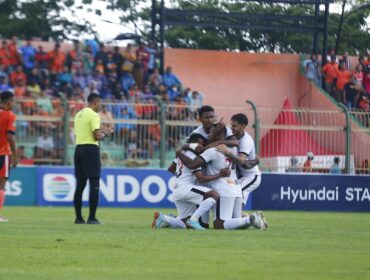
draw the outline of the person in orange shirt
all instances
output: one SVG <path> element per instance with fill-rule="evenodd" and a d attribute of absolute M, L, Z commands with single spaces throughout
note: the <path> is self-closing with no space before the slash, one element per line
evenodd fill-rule
<path fill-rule="evenodd" d="M 60 46 L 59 44 L 55 44 L 54 50 L 50 51 L 48 54 L 49 61 L 52 75 L 56 76 L 54 75 L 64 72 L 65 56 L 60 50 Z"/>
<path fill-rule="evenodd" d="M 20 53 L 19 55 L 17 44 L 17 37 L 13 37 L 11 42 L 8 44 L 8 48 L 10 56 L 10 64 L 13 68 L 20 64 L 21 64 Z"/>
<path fill-rule="evenodd" d="M 351 72 L 345 67 L 347 67 L 345 62 L 341 62 L 339 68 L 339 69 L 337 72 L 337 79 L 335 88 L 334 93 L 334 99 L 338 102 L 344 102 L 345 98 L 344 94 L 344 88 L 347 83 L 349 83 L 349 82 L 351 78 Z"/>
<path fill-rule="evenodd" d="M 9 177 L 10 166 L 14 168 L 17 166 L 17 162 L 16 143 L 14 135 L 16 130 L 15 125 L 16 118 L 15 114 L 11 111 L 14 105 L 14 97 L 12 93 L 8 91 L 4 91 L 6 92 L 1 93 L 0 122 L 0 212 L 5 202 L 5 184 Z M 7 222 L 8 220 L 1 216 L 0 217 L 0 222 Z"/>
<path fill-rule="evenodd" d="M 331 57 L 331 62 L 324 65 L 322 69 L 322 73 L 324 78 L 325 78 L 325 88 L 327 92 L 331 95 L 332 95 L 334 79 L 335 80 L 337 76 L 338 65 L 336 62 L 336 57 L 334 56 Z"/>
<path fill-rule="evenodd" d="M 16 84 L 14 88 L 14 96 L 18 98 L 22 98 L 26 96 L 26 89 L 27 89 L 25 85 L 25 81 L 22 79 L 18 79 Z"/>
<path fill-rule="evenodd" d="M 27 77 L 25 73 L 24 74 L 23 69 L 21 65 L 19 65 L 16 67 L 16 71 L 12 72 L 10 76 L 10 81 L 13 86 L 15 86 L 19 80 L 23 80 L 26 85 L 27 81 Z"/>
<path fill-rule="evenodd" d="M 10 65 L 10 58 L 11 56 L 8 49 L 7 41 L 3 40 L 2 43 L 2 47 L 0 49 L 0 64 L 5 66 L 3 67 L 7 70 Z"/>

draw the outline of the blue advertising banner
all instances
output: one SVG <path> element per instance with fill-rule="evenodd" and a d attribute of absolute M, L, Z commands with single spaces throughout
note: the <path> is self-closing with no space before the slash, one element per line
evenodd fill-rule
<path fill-rule="evenodd" d="M 125 169 L 107 168 L 102 170 L 102 177 L 100 181 L 100 197 L 99 206 L 120 207 L 140 207 L 175 208 L 172 197 L 172 188 L 174 183 L 175 177 L 166 170 L 160 169 Z M 39 167 L 37 170 L 37 182 L 38 187 L 37 198 L 37 205 L 44 206 L 72 206 L 75 187 L 74 169 L 71 167 Z M 88 201 L 88 191 L 89 187 L 87 186 L 82 198 L 85 203 Z M 245 208 L 246 209 L 251 209 L 251 195 Z"/>
<path fill-rule="evenodd" d="M 119 207 L 174 207 L 172 200 L 172 194 L 170 187 L 173 183 L 174 178 L 167 170 L 139 169 L 117 169 L 111 168 L 109 169 L 102 169 L 102 175 L 100 183 L 100 206 Z M 37 174 L 38 184 L 38 205 L 71 206 L 73 201 L 73 196 L 75 189 L 75 180 L 73 167 L 40 167 Z M 83 195 L 83 201 L 88 201 L 88 186 Z"/>
<path fill-rule="evenodd" d="M 319 175 L 267 174 L 263 174 L 262 179 L 261 186 L 253 192 L 253 208 L 265 210 L 299 210 L 322 211 L 370 211 L 370 178 L 367 176 L 326 175 Z"/>
<path fill-rule="evenodd" d="M 18 167 L 11 170 L 10 178 L 6 183 L 5 189 L 6 199 L 5 203 L 8 207 L 8 205 L 12 205 L 27 206 L 36 205 L 36 167 Z"/>

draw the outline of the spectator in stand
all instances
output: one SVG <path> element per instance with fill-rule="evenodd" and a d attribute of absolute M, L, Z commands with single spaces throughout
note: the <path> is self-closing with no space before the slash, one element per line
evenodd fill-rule
<path fill-rule="evenodd" d="M 367 60 L 364 62 L 367 69 L 368 64 L 369 66 L 370 64 L 370 53 L 368 53 L 367 56 Z"/>
<path fill-rule="evenodd" d="M 309 79 L 311 81 L 316 83 L 318 81 L 317 64 L 318 64 L 317 59 L 317 55 L 315 54 L 311 54 L 310 59 L 305 61 L 304 63 L 305 65 L 305 74 L 308 80 Z"/>
<path fill-rule="evenodd" d="M 12 70 L 8 68 L 12 65 L 10 63 L 11 59 L 11 55 L 9 51 L 7 41 L 3 40 L 2 43 L 2 45 L 0 49 L 0 64 L 3 65 L 4 69 L 8 72 Z"/>
<path fill-rule="evenodd" d="M 91 82 L 90 80 L 88 87 L 87 86 L 84 90 L 84 100 L 87 100 L 87 98 L 90 94 L 94 93 L 100 95 L 100 94 L 97 88 L 96 83 L 96 82 L 92 80 Z"/>
<path fill-rule="evenodd" d="M 73 84 L 79 84 L 82 89 L 86 88 L 88 86 L 87 79 L 84 74 L 82 70 L 80 69 L 78 70 L 77 70 L 73 76 L 72 81 Z"/>
<path fill-rule="evenodd" d="M 96 39 L 89 39 L 85 40 L 85 45 L 90 48 L 93 56 L 94 59 L 95 57 L 99 51 L 100 49 L 99 44 Z"/>
<path fill-rule="evenodd" d="M 102 59 L 98 59 L 95 64 L 94 69 L 100 73 L 100 74 L 105 75 L 105 68 L 104 63 Z"/>
<path fill-rule="evenodd" d="M 144 88 L 144 90 L 142 94 L 143 99 L 146 100 L 153 98 L 154 96 L 150 89 L 149 85 L 145 85 Z"/>
<path fill-rule="evenodd" d="M 290 164 L 286 171 L 287 172 L 292 172 L 297 173 L 302 172 L 302 170 L 300 166 L 298 164 L 298 160 L 297 158 L 293 156 L 290 160 Z"/>
<path fill-rule="evenodd" d="M 160 75 L 159 70 L 158 68 L 154 68 L 153 73 L 149 76 L 149 80 L 148 83 L 150 87 L 153 94 L 157 95 L 160 93 L 159 90 L 161 84 L 163 84 L 163 78 L 161 74 Z"/>
<path fill-rule="evenodd" d="M 35 58 L 37 52 L 36 50 L 32 45 L 31 40 L 27 40 L 25 45 L 21 47 L 21 51 L 23 64 L 25 73 L 28 74 L 29 74 L 32 69 L 36 67 Z"/>
<path fill-rule="evenodd" d="M 330 48 L 328 51 L 327 56 L 327 63 L 330 63 L 332 59 L 333 56 L 336 56 L 335 50 L 334 48 Z M 335 63 L 339 64 L 339 60 L 338 62 L 337 58 L 335 58 Z"/>
<path fill-rule="evenodd" d="M 313 171 L 312 166 L 312 162 L 314 158 L 314 156 L 312 152 L 308 152 L 307 154 L 307 158 L 305 162 L 304 163 L 303 168 L 303 172 L 311 172 Z"/>
<path fill-rule="evenodd" d="M 203 106 L 203 95 L 197 91 L 191 92 L 190 90 L 187 94 L 186 101 L 187 99 L 187 104 L 190 108 L 190 111 L 193 119 L 197 119 L 198 118 L 197 113 L 198 113 L 198 109 Z"/>
<path fill-rule="evenodd" d="M 41 85 L 41 90 L 45 92 L 45 94 L 49 97 L 55 97 L 57 93 L 57 90 L 53 84 L 52 84 L 50 79 L 48 78 L 46 78 L 42 80 Z"/>
<path fill-rule="evenodd" d="M 154 70 L 156 67 L 156 59 L 157 51 L 154 43 L 153 42 L 149 42 L 149 44 L 147 48 L 146 49 L 147 52 L 149 53 L 148 66 L 147 74 L 150 75 L 154 72 Z"/>
<path fill-rule="evenodd" d="M 134 64 L 136 61 L 136 54 L 135 50 L 132 45 L 133 44 L 128 44 L 123 52 L 123 56 L 124 60 L 122 68 L 123 73 L 124 72 L 128 72 L 132 73 L 134 65 Z"/>
<path fill-rule="evenodd" d="M 29 72 L 27 79 L 29 83 L 32 80 L 39 84 L 40 84 L 41 80 L 40 74 L 38 69 L 37 68 L 33 68 L 30 73 Z"/>
<path fill-rule="evenodd" d="M 135 112 L 130 106 L 130 111 L 128 105 L 126 104 L 126 105 L 121 107 L 121 109 L 116 116 L 115 116 L 117 120 L 130 120 L 137 119 L 136 116 Z M 119 133 L 121 139 L 127 140 L 128 132 L 129 130 L 134 129 L 135 129 L 135 125 L 128 123 L 122 123 L 118 122 L 115 126 L 115 130 Z"/>
<path fill-rule="evenodd" d="M 49 57 L 47 53 L 43 50 L 43 46 L 39 45 L 41 46 L 38 46 L 38 51 L 36 53 L 35 57 L 37 68 L 42 69 L 48 69 L 49 59 Z"/>
<path fill-rule="evenodd" d="M 338 102 L 344 102 L 345 98 L 344 93 L 344 86 L 350 81 L 351 77 L 351 73 L 350 71 L 346 69 L 346 65 L 345 62 L 343 62 L 339 65 L 339 69 L 337 72 L 337 79 L 334 94 L 335 92 L 334 99 Z"/>
<path fill-rule="evenodd" d="M 26 84 L 27 82 L 27 77 L 25 73 L 24 74 L 23 69 L 21 65 L 17 65 L 19 66 L 16 66 L 16 70 L 15 71 L 11 73 L 10 77 L 10 81 L 13 86 L 16 84 L 19 79 L 25 80 L 24 81 Z"/>
<path fill-rule="evenodd" d="M 358 59 L 358 64 L 362 66 L 362 71 L 365 71 L 366 66 L 365 61 L 365 60 L 364 56 L 360 55 Z"/>
<path fill-rule="evenodd" d="M 114 59 L 113 54 L 112 52 L 108 52 L 107 55 L 107 61 L 105 65 L 105 72 L 107 75 L 111 72 L 113 72 L 117 77 L 117 66 L 118 68 L 116 61 Z"/>
<path fill-rule="evenodd" d="M 123 57 L 120 51 L 119 47 L 115 46 L 113 50 L 113 60 L 117 67 L 117 74 L 118 78 L 121 78 L 122 73 Z"/>
<path fill-rule="evenodd" d="M 95 58 L 95 65 L 97 64 L 99 60 L 100 60 L 103 65 L 104 68 L 107 60 L 107 51 L 106 53 L 105 47 L 103 43 L 100 43 L 99 46 L 99 50 L 96 54 L 94 60 Z"/>
<path fill-rule="evenodd" d="M 356 84 L 357 84 L 360 89 L 363 89 L 363 85 L 364 73 L 362 70 L 362 65 L 360 64 L 358 64 L 352 74 L 355 79 Z"/>
<path fill-rule="evenodd" d="M 350 63 L 348 52 L 345 52 L 343 55 L 342 59 L 339 60 L 339 65 L 343 63 L 345 64 L 345 70 L 351 71 L 351 61 Z"/>
<path fill-rule="evenodd" d="M 341 174 L 341 169 L 339 165 L 340 162 L 340 158 L 339 157 L 335 157 L 333 161 L 333 165 L 331 167 L 329 172 L 331 173 L 329 174 Z"/>
<path fill-rule="evenodd" d="M 29 159 L 25 154 L 25 147 L 23 146 L 19 146 L 17 147 L 17 151 L 18 163 L 21 165 L 32 165 L 34 164 L 34 160 L 33 159 Z"/>
<path fill-rule="evenodd" d="M 358 109 L 363 112 L 365 113 L 360 115 L 360 116 L 362 124 L 366 127 L 369 127 L 370 125 L 370 121 L 369 123 L 370 117 L 370 104 L 369 106 L 370 100 L 369 95 L 362 93 L 359 99 L 358 105 Z"/>
<path fill-rule="evenodd" d="M 370 71 L 370 66 L 367 66 L 367 70 L 369 70 L 364 73 L 363 81 L 364 89 L 365 93 L 369 95 L 370 98 L 370 73 L 369 69 Z"/>
<path fill-rule="evenodd" d="M 110 131 L 114 130 L 114 124 L 113 122 L 114 120 L 111 112 L 106 109 L 108 108 L 104 105 L 102 105 L 101 110 L 99 113 L 101 120 L 101 128 L 107 130 L 105 131 Z"/>
<path fill-rule="evenodd" d="M 175 86 L 173 86 L 168 89 L 168 93 L 170 101 L 174 101 L 176 98 L 177 97 L 180 95 L 180 92 L 177 86 L 173 85 Z"/>
<path fill-rule="evenodd" d="M 40 88 L 39 84 L 36 83 L 35 80 L 31 80 L 27 87 L 27 91 L 30 97 L 35 98 L 39 97 L 41 92 L 41 88 Z"/>
<path fill-rule="evenodd" d="M 5 70 L 5 66 L 1 64 L 1 57 L 0 60 L 0 77 L 5 77 L 5 79 L 8 79 L 8 75 L 6 71 Z"/>
<path fill-rule="evenodd" d="M 8 45 L 8 49 L 10 57 L 9 61 L 10 63 L 11 70 L 15 69 L 17 66 L 21 64 L 21 59 L 18 50 L 17 41 L 17 37 L 13 36 L 11 41 Z"/>
<path fill-rule="evenodd" d="M 135 84 L 135 80 L 133 78 L 132 74 L 130 72 L 124 71 L 123 74 L 121 82 L 122 89 L 125 93 L 127 97 L 129 95 L 129 91 Z"/>
<path fill-rule="evenodd" d="M 146 72 L 147 74 L 148 68 L 148 64 L 150 56 L 149 52 L 147 50 L 146 46 L 144 42 L 140 42 L 139 44 L 139 48 L 137 49 L 136 54 L 137 60 L 134 67 L 134 76 L 137 83 L 140 89 L 143 89 L 144 85 L 145 82 L 146 84 L 147 77 Z"/>
<path fill-rule="evenodd" d="M 74 40 L 74 46 L 72 50 L 67 53 L 65 64 L 69 69 L 71 71 L 79 69 L 83 69 L 83 55 L 81 45 L 79 41 L 78 40 Z"/>
<path fill-rule="evenodd" d="M 349 83 L 346 84 L 344 88 L 344 103 L 347 107 L 349 109 L 356 109 L 359 97 L 359 96 L 362 90 L 358 83 L 356 81 L 355 75 L 354 77 L 353 75 Z"/>
<path fill-rule="evenodd" d="M 333 95 L 333 85 L 336 78 L 337 78 L 338 64 L 336 64 L 336 57 L 332 55 L 330 63 L 325 64 L 322 69 L 322 74 L 325 79 L 325 89 L 332 97 Z"/>
<path fill-rule="evenodd" d="M 164 85 L 169 89 L 175 86 L 181 90 L 181 82 L 176 75 L 172 73 L 172 67 L 168 66 L 164 75 L 163 76 Z"/>
<path fill-rule="evenodd" d="M 366 159 L 362 162 L 361 171 L 360 173 L 363 174 L 370 174 L 369 161 L 370 160 Z"/>
<path fill-rule="evenodd" d="M 16 98 L 17 99 L 26 97 L 26 92 L 27 88 L 23 79 L 19 79 L 17 82 L 17 83 L 14 88 L 14 95 Z"/>
<path fill-rule="evenodd" d="M 0 76 L 0 92 L 11 90 L 13 88 L 8 84 L 7 80 L 5 76 Z"/>
<path fill-rule="evenodd" d="M 60 73 L 62 73 L 64 69 L 65 60 L 65 56 L 60 50 L 60 44 L 58 43 L 56 43 L 54 49 L 48 53 L 48 56 L 51 73 L 51 78 L 53 81 L 56 80 L 56 76 Z"/>
<path fill-rule="evenodd" d="M 114 161 L 111 159 L 110 155 L 107 151 L 103 151 L 101 155 L 101 164 L 106 167 L 112 167 L 116 165 Z"/>
<path fill-rule="evenodd" d="M 82 55 L 83 55 L 82 62 L 83 66 L 83 70 L 84 74 L 89 75 L 90 75 L 95 65 L 94 58 L 92 50 L 90 46 L 87 46 L 83 52 Z"/>
<path fill-rule="evenodd" d="M 53 106 L 50 97 L 46 95 L 47 94 L 43 91 L 41 91 L 40 95 L 36 99 L 36 105 L 42 109 L 45 112 L 49 115 L 51 115 L 53 111 Z"/>
<path fill-rule="evenodd" d="M 72 75 L 70 71 L 69 70 L 68 66 L 64 66 L 64 68 L 63 72 L 59 73 L 57 76 L 57 81 L 61 83 L 61 84 L 63 83 L 68 84 L 72 84 Z"/>
<path fill-rule="evenodd" d="M 37 138 L 36 153 L 36 158 L 40 159 L 53 158 L 54 158 L 54 142 L 52 137 L 51 137 L 48 129 L 43 129 L 45 130 L 41 133 L 43 134 Z"/>

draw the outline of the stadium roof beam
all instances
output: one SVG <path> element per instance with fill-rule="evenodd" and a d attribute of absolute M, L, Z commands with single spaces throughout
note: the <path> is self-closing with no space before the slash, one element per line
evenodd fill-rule
<path fill-rule="evenodd" d="M 185 26 L 194 27 L 248 30 L 265 30 L 272 31 L 312 33 L 314 38 L 313 43 L 313 53 L 317 53 L 317 45 L 319 33 L 323 33 L 323 44 L 322 51 L 323 63 L 326 63 L 327 42 L 328 32 L 329 4 L 333 3 L 333 0 L 263 0 L 259 1 L 245 0 L 245 2 L 253 2 L 275 4 L 304 5 L 314 5 L 315 9 L 314 16 L 301 15 L 263 14 L 227 12 L 222 11 L 169 9 L 165 7 L 164 0 L 161 0 L 159 6 L 155 0 L 152 0 L 152 41 L 158 41 L 156 28 L 159 24 L 159 39 L 161 50 L 161 69 L 163 73 L 164 61 L 164 40 L 165 26 Z M 325 5 L 324 14 L 320 16 L 320 5 Z"/>

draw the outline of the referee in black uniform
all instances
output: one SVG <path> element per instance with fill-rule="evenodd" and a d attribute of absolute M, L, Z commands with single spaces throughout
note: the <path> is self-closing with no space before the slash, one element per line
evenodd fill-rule
<path fill-rule="evenodd" d="M 76 217 L 75 224 L 84 224 L 85 220 L 83 219 L 81 211 L 82 205 L 82 195 L 88 179 L 90 183 L 89 207 L 90 213 L 86 224 L 100 224 L 100 221 L 96 217 L 96 212 L 99 200 L 99 184 L 101 173 L 101 167 L 99 145 L 99 141 L 112 133 L 114 131 L 106 131 L 100 128 L 100 117 L 98 113 L 101 106 L 101 96 L 92 92 L 87 99 L 88 105 L 77 113 L 74 120 L 74 130 L 76 138 L 76 146 L 74 158 L 76 183 L 76 188 L 74 196 L 74 204 Z"/>

